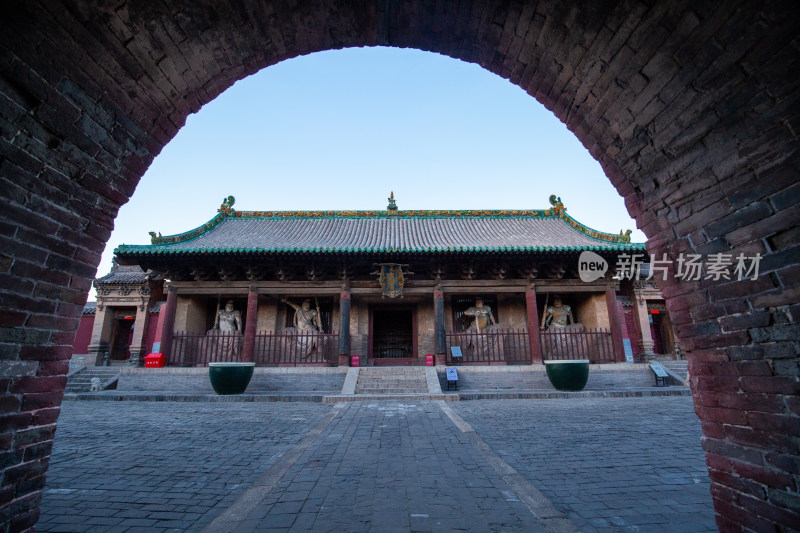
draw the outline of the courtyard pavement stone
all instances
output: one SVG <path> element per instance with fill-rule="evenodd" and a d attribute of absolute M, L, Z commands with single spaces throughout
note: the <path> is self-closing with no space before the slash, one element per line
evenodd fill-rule
<path fill-rule="evenodd" d="M 346 404 L 294 403 L 72 402 L 63 403 L 37 530 L 74 532 L 197 531 L 547 531 L 546 524 L 532 513 L 509 474 L 522 476 L 580 531 L 715 531 L 708 479 L 700 443 L 700 427 L 689 396 L 662 398 L 575 398 L 563 400 L 516 400 L 460 402 L 402 401 L 355 402 Z M 476 431 L 468 434 L 445 411 L 450 408 Z M 503 462 L 499 467 L 485 445 Z"/>
<path fill-rule="evenodd" d="M 459 402 L 451 405 L 486 441 L 497 453 L 543 493 L 584 532 L 635 531 L 717 531 L 709 489 L 710 483 L 700 441 L 702 434 L 700 424 L 693 410 L 691 397 L 645 397 L 619 400 L 604 399 L 517 401 L 503 402 L 498 413 L 498 402 Z"/>

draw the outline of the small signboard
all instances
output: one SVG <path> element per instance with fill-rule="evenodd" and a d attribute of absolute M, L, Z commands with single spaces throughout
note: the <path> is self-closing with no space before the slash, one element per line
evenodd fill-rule
<path fill-rule="evenodd" d="M 447 390 L 453 389 L 458 390 L 458 374 L 456 368 L 449 367 L 446 368 L 446 372 Z"/>
<path fill-rule="evenodd" d="M 661 366 L 657 364 L 651 364 L 650 366 L 656 375 L 660 377 L 668 377 L 668 373 Z"/>
<path fill-rule="evenodd" d="M 451 348 L 450 347 L 452 359 L 454 364 L 460 364 L 463 359 L 463 355 L 461 351 L 461 348 L 457 346 L 453 346 Z"/>
<path fill-rule="evenodd" d="M 658 385 L 668 386 L 667 379 L 669 376 L 667 372 L 664 369 L 664 368 L 657 364 L 650 364 L 649 366 L 653 371 L 655 375 L 655 379 L 657 387 Z"/>
<path fill-rule="evenodd" d="M 623 345 L 626 361 L 628 363 L 633 363 L 633 355 L 631 341 L 627 338 L 623 338 Z"/>

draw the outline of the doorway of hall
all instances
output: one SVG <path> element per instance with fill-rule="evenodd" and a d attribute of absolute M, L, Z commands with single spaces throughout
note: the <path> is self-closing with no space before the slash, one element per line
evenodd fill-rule
<path fill-rule="evenodd" d="M 126 308 L 115 309 L 113 326 L 109 345 L 110 349 L 109 357 L 112 362 L 118 362 L 130 359 L 130 346 L 132 342 L 135 322 L 136 308 Z"/>
<path fill-rule="evenodd" d="M 415 310 L 411 308 L 388 308 L 378 307 L 371 310 L 370 316 L 369 339 L 369 357 L 374 366 L 407 366 L 417 364 L 417 351 L 416 340 L 417 334 Z"/>

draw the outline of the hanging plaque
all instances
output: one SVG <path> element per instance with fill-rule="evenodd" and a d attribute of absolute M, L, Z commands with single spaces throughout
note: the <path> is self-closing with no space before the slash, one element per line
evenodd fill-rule
<path fill-rule="evenodd" d="M 387 263 L 382 263 L 380 266 L 380 272 L 379 281 L 383 291 L 383 297 L 393 298 L 402 297 L 405 279 L 401 264 Z"/>

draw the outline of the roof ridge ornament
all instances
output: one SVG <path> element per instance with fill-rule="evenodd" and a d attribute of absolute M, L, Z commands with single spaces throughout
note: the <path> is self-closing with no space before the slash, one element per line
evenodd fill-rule
<path fill-rule="evenodd" d="M 398 207 L 397 207 L 393 192 L 392 190 L 388 199 L 389 203 L 387 207 L 388 214 L 391 215 L 396 215 L 398 211 Z"/>
<path fill-rule="evenodd" d="M 549 198 L 550 203 L 554 206 L 553 212 L 558 216 L 561 216 L 567 210 L 560 198 L 553 194 Z"/>
<path fill-rule="evenodd" d="M 236 211 L 232 207 L 235 202 L 235 197 L 231 195 L 223 200 L 223 202 L 218 210 L 218 213 L 221 213 L 226 216 L 231 216 Z"/>

